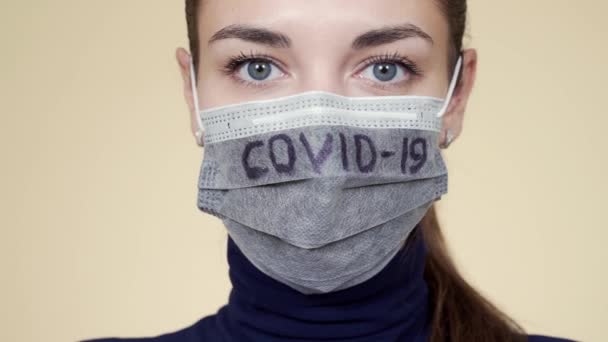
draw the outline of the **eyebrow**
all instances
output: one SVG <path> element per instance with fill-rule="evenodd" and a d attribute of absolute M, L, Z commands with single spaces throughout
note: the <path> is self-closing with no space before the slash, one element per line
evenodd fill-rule
<path fill-rule="evenodd" d="M 291 39 L 283 33 L 256 26 L 238 24 L 234 24 L 225 27 L 215 33 L 210 39 L 208 45 L 220 40 L 234 38 L 265 45 L 275 48 L 290 48 L 292 45 Z M 433 45 L 433 40 L 431 36 L 425 32 L 419 27 L 409 23 L 399 25 L 388 26 L 368 31 L 356 37 L 351 44 L 352 49 L 357 50 L 382 45 L 409 38 L 422 38 Z"/>
<path fill-rule="evenodd" d="M 394 42 L 400 40 L 410 38 L 421 38 L 432 44 L 434 43 L 432 37 L 416 25 L 407 23 L 400 25 L 388 26 L 366 32 L 355 38 L 352 44 L 352 48 L 356 50 L 377 46 Z"/>
<path fill-rule="evenodd" d="M 235 24 L 223 28 L 215 33 L 209 40 L 208 45 L 223 39 L 236 38 L 251 42 L 263 44 L 275 48 L 287 48 L 291 47 L 291 41 L 289 37 L 279 32 L 272 31 L 264 28 L 247 25 Z"/>

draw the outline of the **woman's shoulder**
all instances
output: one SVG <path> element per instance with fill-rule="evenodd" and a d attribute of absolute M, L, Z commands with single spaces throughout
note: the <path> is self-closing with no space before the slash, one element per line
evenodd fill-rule
<path fill-rule="evenodd" d="M 528 335 L 528 342 L 579 342 L 581 341 L 573 340 L 571 339 L 558 337 L 545 335 L 538 335 L 534 334 L 532 335 Z"/>
<path fill-rule="evenodd" d="M 197 334 L 193 334 L 193 331 L 186 329 L 173 333 L 150 338 L 127 338 L 123 339 L 119 338 L 112 338 L 88 340 L 78 341 L 81 342 L 184 342 L 205 341 L 204 337 Z M 552 336 L 542 335 L 538 335 L 528 335 L 528 342 L 580 342 L 580 341 Z"/>
<path fill-rule="evenodd" d="M 187 328 L 179 331 L 154 337 L 138 338 L 106 338 L 83 340 L 78 342 L 193 342 L 206 341 L 209 336 L 203 336 L 198 332 L 191 328 Z M 528 342 L 579 342 L 581 341 L 552 336 L 533 334 L 535 335 L 528 335 Z"/>
<path fill-rule="evenodd" d="M 212 336 L 218 337 L 217 332 L 213 329 L 214 327 L 213 322 L 217 315 L 209 315 L 189 326 L 176 331 L 152 337 L 137 337 L 125 338 L 113 337 L 97 338 L 84 340 L 80 340 L 77 342 L 190 342 L 211 341 Z M 528 342 L 582 342 L 579 340 L 575 340 L 567 338 L 546 335 L 530 334 L 528 337 Z"/>

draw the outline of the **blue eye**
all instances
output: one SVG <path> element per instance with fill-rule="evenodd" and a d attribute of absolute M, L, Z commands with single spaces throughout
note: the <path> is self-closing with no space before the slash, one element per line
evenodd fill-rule
<path fill-rule="evenodd" d="M 265 60 L 259 59 L 250 59 L 242 62 L 235 70 L 238 78 L 242 79 L 243 81 L 252 82 L 256 83 L 257 82 L 269 81 L 283 75 L 281 71 L 273 62 Z"/>
<path fill-rule="evenodd" d="M 414 79 L 423 75 L 422 71 L 418 67 L 415 63 L 405 56 L 398 52 L 391 54 L 387 53 L 383 55 L 375 55 L 370 57 L 363 61 L 364 69 L 358 73 L 358 77 L 365 78 L 372 82 L 374 86 L 385 88 L 389 86 L 405 85 Z"/>
<path fill-rule="evenodd" d="M 270 81 L 276 78 L 283 76 L 283 73 L 279 67 L 271 60 L 267 58 L 246 56 L 238 56 L 240 57 L 231 59 L 228 64 L 224 68 L 224 72 L 228 75 L 233 75 L 238 81 L 250 84 L 260 85 L 266 81 Z"/>
<path fill-rule="evenodd" d="M 251 62 L 247 63 L 248 67 L 247 68 L 248 75 L 255 80 L 260 81 L 266 79 L 270 75 L 272 71 L 272 67 L 271 63 L 266 62 L 262 61 L 257 61 L 255 62 Z"/>
<path fill-rule="evenodd" d="M 374 63 L 365 68 L 361 75 L 374 81 L 378 81 L 384 83 L 394 83 L 399 82 L 407 78 L 407 74 L 405 68 L 401 66 L 396 63 L 391 63 L 384 62 L 380 63 Z"/>
<path fill-rule="evenodd" d="M 393 79 L 397 74 L 398 71 L 396 66 L 393 64 L 388 64 L 384 63 L 386 64 L 375 64 L 373 70 L 374 76 L 380 80 L 383 81 L 389 81 Z"/>
<path fill-rule="evenodd" d="M 271 56 L 263 54 L 255 53 L 252 51 L 248 54 L 242 52 L 238 55 L 230 57 L 221 70 L 225 74 L 231 77 L 237 81 L 248 86 L 252 86 L 261 87 L 266 86 L 268 82 L 265 82 L 284 75 L 281 68 L 277 64 Z"/>

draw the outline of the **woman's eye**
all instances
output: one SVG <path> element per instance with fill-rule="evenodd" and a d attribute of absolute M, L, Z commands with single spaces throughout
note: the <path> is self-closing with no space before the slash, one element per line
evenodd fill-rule
<path fill-rule="evenodd" d="M 279 68 L 271 62 L 262 60 L 254 60 L 243 63 L 238 71 L 239 77 L 246 81 L 257 82 L 266 81 L 281 76 L 282 74 Z"/>
<path fill-rule="evenodd" d="M 363 71 L 361 75 L 367 78 L 384 83 L 396 83 L 402 81 L 408 77 L 405 71 L 405 68 L 397 63 L 387 62 L 381 63 L 374 63 L 370 65 L 365 69 Z"/>

